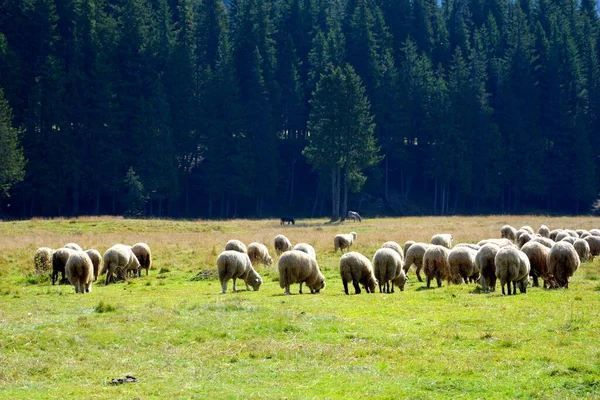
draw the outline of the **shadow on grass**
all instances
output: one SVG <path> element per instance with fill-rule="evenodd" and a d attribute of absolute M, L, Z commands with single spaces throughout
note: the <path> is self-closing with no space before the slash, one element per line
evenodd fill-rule
<path fill-rule="evenodd" d="M 432 290 L 436 288 L 436 286 L 429 287 L 425 286 L 421 286 L 417 288 L 416 291 L 421 291 Z"/>

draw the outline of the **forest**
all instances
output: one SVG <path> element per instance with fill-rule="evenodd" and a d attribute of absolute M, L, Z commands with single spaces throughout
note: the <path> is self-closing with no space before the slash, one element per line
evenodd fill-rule
<path fill-rule="evenodd" d="M 599 19 L 595 0 L 231 0 L 226 4 L 221 0 L 0 0 L 0 217 L 17 218 L 93 215 L 152 216 L 170 218 L 294 217 L 343 216 L 348 208 L 369 215 L 440 215 L 508 213 L 589 214 L 600 191 L 600 122 Z"/>

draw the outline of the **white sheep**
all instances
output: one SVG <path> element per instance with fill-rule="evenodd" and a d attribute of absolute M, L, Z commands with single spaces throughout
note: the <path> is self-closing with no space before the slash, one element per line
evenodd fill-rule
<path fill-rule="evenodd" d="M 550 248 L 545 246 L 541 243 L 532 240 L 524 245 L 521 249 L 522 252 L 526 254 L 530 262 L 530 275 L 533 280 L 533 286 L 538 288 L 539 284 L 538 278 L 542 278 L 544 282 L 544 288 L 546 287 L 548 282 L 547 261 Z"/>
<path fill-rule="evenodd" d="M 590 249 L 590 260 L 593 261 L 596 256 L 600 255 L 600 236 L 595 236 L 590 230 L 591 235 L 584 238 L 584 240 L 589 243 L 588 244 Z"/>
<path fill-rule="evenodd" d="M 525 243 L 529 242 L 532 238 L 532 234 L 526 231 L 521 231 L 522 233 L 517 235 L 517 243 L 519 248 L 522 248 Z"/>
<path fill-rule="evenodd" d="M 501 229 L 501 238 L 504 238 L 514 242 L 516 238 L 517 229 L 509 225 L 504 225 Z"/>
<path fill-rule="evenodd" d="M 533 236 L 534 235 L 534 231 L 532 227 L 527 225 L 520 227 L 519 230 L 523 230 L 527 232 L 531 235 Z"/>
<path fill-rule="evenodd" d="M 378 283 L 373 271 L 373 267 L 370 260 L 363 255 L 357 252 L 348 252 L 340 257 L 340 274 L 344 288 L 345 293 L 348 295 L 348 284 L 351 280 L 355 290 L 355 294 L 360 294 L 361 292 L 360 285 L 363 285 L 367 293 L 374 293 L 376 287 Z"/>
<path fill-rule="evenodd" d="M 556 235 L 555 241 L 558 242 L 564 239 L 565 238 L 571 237 L 571 235 L 567 232 L 569 231 L 564 230 L 560 232 Z"/>
<path fill-rule="evenodd" d="M 357 238 L 357 236 L 356 232 L 352 232 L 349 234 L 337 234 L 334 238 L 334 252 L 338 252 L 337 251 L 339 248 L 343 254 L 343 249 L 349 249 Z"/>
<path fill-rule="evenodd" d="M 556 243 L 551 239 L 546 237 L 536 236 L 531 239 L 531 241 L 537 242 L 547 247 L 547 248 L 551 248 Z"/>
<path fill-rule="evenodd" d="M 496 281 L 495 261 L 495 257 L 501 247 L 496 244 L 492 243 L 488 243 L 481 246 L 475 257 L 475 262 L 480 271 L 480 283 L 484 292 L 495 291 Z"/>
<path fill-rule="evenodd" d="M 34 263 L 34 267 L 35 273 L 39 275 L 52 270 L 52 258 L 54 251 L 53 249 L 46 247 L 41 247 L 36 250 L 33 257 Z"/>
<path fill-rule="evenodd" d="M 502 238 L 498 239 L 493 238 L 491 239 L 484 239 L 477 243 L 480 246 L 482 246 L 489 243 L 495 244 L 500 247 L 515 247 L 515 244 L 511 240 L 506 238 Z"/>
<path fill-rule="evenodd" d="M 425 252 L 423 256 L 423 270 L 426 276 L 427 289 L 429 288 L 432 279 L 435 278 L 437 282 L 438 287 L 442 287 L 442 280 L 449 278 L 449 267 L 448 258 L 450 250 L 444 246 L 440 245 L 430 245 Z"/>
<path fill-rule="evenodd" d="M 319 268 L 316 258 L 302 251 L 296 250 L 291 250 L 282 254 L 278 262 L 279 279 L 280 287 L 285 289 L 285 294 L 291 294 L 290 289 L 291 284 L 299 283 L 299 293 L 302 294 L 302 284 L 305 283 L 312 293 L 319 293 L 325 286 L 325 278 Z"/>
<path fill-rule="evenodd" d="M 356 221 L 360 222 L 362 221 L 361 217 L 358 212 L 350 211 L 348 211 L 347 215 L 347 219 L 349 220 L 351 219 L 356 222 Z"/>
<path fill-rule="evenodd" d="M 538 233 L 541 237 L 548 238 L 549 238 L 550 232 L 549 228 L 545 225 L 541 225 L 539 229 L 538 228 Z"/>
<path fill-rule="evenodd" d="M 480 270 L 478 266 L 476 265 L 475 260 L 478 250 L 465 246 L 455 247 L 449 252 L 448 261 L 450 271 L 447 282 L 456 284 L 474 282 L 479 281 Z"/>
<path fill-rule="evenodd" d="M 576 239 L 574 243 L 573 242 L 573 246 L 578 254 L 581 262 L 586 262 L 589 260 L 590 254 L 590 248 L 588 242 L 583 239 Z"/>
<path fill-rule="evenodd" d="M 565 241 L 571 244 L 574 244 L 577 239 L 572 236 L 568 235 L 570 236 L 564 237 L 558 241 Z"/>
<path fill-rule="evenodd" d="M 93 268 L 93 273 L 94 279 L 92 280 L 96 281 L 100 271 L 100 265 L 102 261 L 102 256 L 98 250 L 94 249 L 89 249 L 85 251 L 88 256 L 92 262 Z"/>
<path fill-rule="evenodd" d="M 402 258 L 403 260 L 404 256 L 404 252 L 402 248 L 397 242 L 393 241 L 387 241 L 380 247 L 383 248 L 389 248 L 395 250 Z"/>
<path fill-rule="evenodd" d="M 580 259 L 573 245 L 564 241 L 558 241 L 550 251 L 548 257 L 548 272 L 551 282 L 551 287 L 568 288 L 569 279 L 577 270 L 580 264 Z"/>
<path fill-rule="evenodd" d="M 81 247 L 81 246 L 77 245 L 79 244 L 73 243 L 68 243 L 63 246 L 63 248 L 65 248 L 70 249 L 78 251 L 83 251 Z"/>
<path fill-rule="evenodd" d="M 557 228 L 558 229 L 551 230 L 549 234 L 549 238 L 553 240 L 554 241 L 556 241 L 556 238 L 559 233 L 563 231 L 563 229 Z"/>
<path fill-rule="evenodd" d="M 600 236 L 600 229 L 594 228 L 595 229 L 590 229 L 589 232 L 591 235 L 597 236 Z"/>
<path fill-rule="evenodd" d="M 273 260 L 269 253 L 268 248 L 264 244 L 257 242 L 253 242 L 248 245 L 247 252 L 248 256 L 250 259 L 253 265 L 258 265 L 256 264 L 261 263 L 266 266 L 269 266 L 273 264 Z"/>
<path fill-rule="evenodd" d="M 51 274 L 52 282 L 53 286 L 58 278 L 58 273 L 61 272 L 61 278 L 60 283 L 66 283 L 65 272 L 65 266 L 67 262 L 70 255 L 76 251 L 72 249 L 68 248 L 57 249 L 53 254 L 52 259 L 52 276 Z"/>
<path fill-rule="evenodd" d="M 415 241 L 409 240 L 405 242 L 404 247 L 404 253 L 402 253 L 406 256 L 408 252 L 408 250 L 412 245 L 416 243 Z"/>
<path fill-rule="evenodd" d="M 526 254 L 519 250 L 513 247 L 502 247 L 495 256 L 496 277 L 500 282 L 502 289 L 502 294 L 505 295 L 504 285 L 507 286 L 508 295 L 511 295 L 511 282 L 513 286 L 513 294 L 516 294 L 517 283 L 521 293 L 526 293 L 526 289 L 530 268 L 529 260 Z"/>
<path fill-rule="evenodd" d="M 420 274 L 421 270 L 423 267 L 423 257 L 427 248 L 432 245 L 425 243 L 413 243 L 406 252 L 406 257 L 404 263 L 403 269 L 408 277 L 408 271 L 413 264 L 415 265 L 417 278 L 418 278 L 419 282 L 423 281 Z"/>
<path fill-rule="evenodd" d="M 288 238 L 286 236 L 282 235 L 277 235 L 274 240 L 274 248 L 277 254 L 277 256 L 279 256 L 284 252 L 288 251 L 292 249 L 292 244 Z"/>
<path fill-rule="evenodd" d="M 137 273 L 140 267 L 140 264 L 131 247 L 123 244 L 114 244 L 111 248 L 107 249 L 103 256 L 103 265 L 101 273 L 102 274 L 106 273 L 105 285 L 108 285 L 111 281 L 115 281 L 116 277 L 123 279 L 126 277 L 129 272 L 133 272 Z"/>
<path fill-rule="evenodd" d="M 433 245 L 438 245 L 443 246 L 449 249 L 452 247 L 452 243 L 453 239 L 452 235 L 447 233 L 443 233 L 445 234 L 437 234 L 432 236 L 430 243 Z"/>
<path fill-rule="evenodd" d="M 392 248 L 383 247 L 374 254 L 372 265 L 374 270 L 374 274 L 378 282 L 380 293 L 394 293 L 394 283 L 398 281 L 400 290 L 403 291 L 406 280 L 406 276 L 404 271 L 402 268 L 402 257 L 397 251 Z"/>
<path fill-rule="evenodd" d="M 244 253 L 234 250 L 224 250 L 217 258 L 217 266 L 219 278 L 222 288 L 222 293 L 226 293 L 227 289 L 227 283 L 231 278 L 233 281 L 233 292 L 237 292 L 236 285 L 237 278 L 243 279 L 246 285 L 246 289 L 249 291 L 251 286 L 254 291 L 258 291 L 263 281 L 261 277 L 254 269 L 248 255 Z"/>
<path fill-rule="evenodd" d="M 316 259 L 316 252 L 314 248 L 314 247 L 307 243 L 298 243 L 291 249 L 301 251 Z"/>
<path fill-rule="evenodd" d="M 92 284 L 94 276 L 94 270 L 92 261 L 86 252 L 80 251 L 75 251 L 68 258 L 65 268 L 66 277 L 74 287 L 76 293 L 86 293 L 92 291 Z"/>
<path fill-rule="evenodd" d="M 132 246 L 132 250 L 134 254 L 140 263 L 140 267 L 137 272 L 138 277 L 141 276 L 141 269 L 146 269 L 146 275 L 149 275 L 149 269 L 151 268 L 152 262 L 151 250 L 148 244 L 141 242 L 142 243 L 137 243 Z"/>
<path fill-rule="evenodd" d="M 466 247 L 471 249 L 477 251 L 482 247 L 477 244 L 469 243 L 459 243 L 455 245 L 454 244 L 454 248 L 459 247 Z"/>
<path fill-rule="evenodd" d="M 225 246 L 225 250 L 230 250 L 237 251 L 243 253 L 247 253 L 247 249 L 244 243 L 238 240 L 232 239 L 227 242 Z"/>

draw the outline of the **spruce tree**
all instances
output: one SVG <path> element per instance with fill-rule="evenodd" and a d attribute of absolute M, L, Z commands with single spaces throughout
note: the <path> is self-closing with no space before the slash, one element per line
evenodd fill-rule
<path fill-rule="evenodd" d="M 6 196 L 13 185 L 23 180 L 25 173 L 25 167 L 26 163 L 23 155 L 23 151 L 19 142 L 19 131 L 12 126 L 12 112 L 8 103 L 5 99 L 3 90 L 0 86 L 0 150 L 0 180 L 0 195 Z"/>

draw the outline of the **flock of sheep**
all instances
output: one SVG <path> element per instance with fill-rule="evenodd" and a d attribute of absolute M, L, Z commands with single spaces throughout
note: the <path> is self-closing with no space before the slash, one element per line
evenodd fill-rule
<path fill-rule="evenodd" d="M 434 235 L 429 243 L 406 242 L 403 247 L 392 241 L 385 242 L 375 253 L 372 260 L 357 252 L 349 252 L 350 247 L 357 239 L 357 233 L 339 234 L 334 237 L 334 253 L 339 249 L 342 253 L 339 263 L 340 274 L 346 295 L 351 282 L 356 294 L 361 293 L 361 286 L 368 293 L 374 293 L 377 286 L 380 292 L 393 293 L 396 286 L 403 291 L 410 269 L 414 264 L 417 279 L 422 282 L 421 271 L 425 274 L 428 289 L 434 278 L 439 288 L 444 280 L 449 284 L 479 282 L 484 291 L 494 291 L 498 279 L 504 294 L 516 294 L 517 287 L 524 294 L 528 285 L 538 286 L 541 277 L 544 288 L 568 288 L 569 279 L 582 263 L 600 254 L 600 229 L 580 230 L 556 229 L 551 231 L 543 224 L 535 234 L 531 227 L 523 226 L 518 230 L 506 224 L 500 231 L 500 238 L 485 239 L 477 243 L 463 243 L 452 246 L 453 236 L 447 233 Z M 96 249 L 83 250 L 76 243 L 70 243 L 57 250 L 41 247 L 33 254 L 36 273 L 51 272 L 53 286 L 61 273 L 61 283 L 71 282 L 77 293 L 90 293 L 92 282 L 106 272 L 106 285 L 131 275 L 140 276 L 143 268 L 148 276 L 152 261 L 150 247 L 145 243 L 138 243 L 132 246 L 117 244 L 108 249 L 102 257 Z M 279 284 L 290 295 L 290 285 L 298 283 L 300 294 L 304 283 L 315 294 L 325 287 L 325 278 L 319 267 L 315 248 L 306 242 L 293 245 L 284 235 L 277 235 L 274 240 L 274 247 L 278 257 Z M 247 290 L 258 290 L 264 281 L 254 267 L 259 263 L 269 266 L 274 262 L 266 246 L 255 241 L 246 246 L 240 240 L 229 240 L 216 262 L 222 293 L 226 293 L 228 281 L 233 279 L 233 292 L 237 290 L 236 279 L 243 279 Z"/>
<path fill-rule="evenodd" d="M 348 251 L 357 238 L 357 233 L 339 234 L 334 237 L 334 251 L 347 252 L 341 256 L 339 264 L 340 273 L 345 293 L 348 294 L 348 283 L 352 283 L 356 294 L 361 293 L 361 286 L 368 293 L 373 293 L 378 285 L 380 292 L 393 293 L 396 286 L 403 291 L 409 270 L 414 264 L 418 280 L 422 282 L 421 271 L 425 274 L 428 289 L 434 278 L 439 288 L 445 279 L 448 284 L 479 283 L 485 292 L 494 291 L 498 280 L 504 294 L 516 294 L 517 288 L 524 294 L 528 285 L 539 286 L 539 278 L 543 280 L 543 288 L 568 288 L 569 279 L 582 263 L 600 254 L 600 229 L 580 230 L 556 229 L 551 231 L 543 224 L 536 234 L 530 226 L 523 226 L 519 230 L 507 225 L 501 228 L 501 237 L 482 240 L 477 243 L 463 243 L 452 246 L 453 236 L 447 233 L 434 235 L 429 243 L 406 242 L 403 249 L 398 243 L 391 241 L 385 243 L 375 253 L 372 260 L 357 252 Z M 315 294 L 325 287 L 325 279 L 319 268 L 314 248 L 306 243 L 299 243 L 293 246 L 288 238 L 278 234 L 274 240 L 274 247 L 279 257 L 278 266 L 280 286 L 290 295 L 290 284 L 299 283 L 301 294 L 303 282 Z M 252 242 L 247 248 L 239 240 L 231 240 L 226 245 L 225 250 L 216 260 L 223 293 L 227 291 L 227 282 L 232 278 L 234 292 L 236 279 L 241 278 L 256 291 L 263 280 L 253 267 L 259 263 L 270 265 L 274 262 L 264 244 Z"/>
<path fill-rule="evenodd" d="M 106 284 L 126 279 L 127 275 L 134 275 L 141 276 L 141 270 L 145 268 L 147 276 L 152 263 L 150 247 L 145 243 L 138 243 L 132 246 L 116 244 L 108 249 L 102 256 L 98 250 L 90 249 L 84 251 L 77 243 L 69 243 L 56 250 L 46 247 L 38 248 L 34 254 L 34 266 L 37 274 L 42 274 L 51 270 L 52 285 L 56 283 L 59 273 L 61 274 L 60 284 L 69 282 L 74 286 L 76 293 L 84 293 L 91 292 L 92 282 L 97 280 L 99 274 L 106 274 Z"/>

